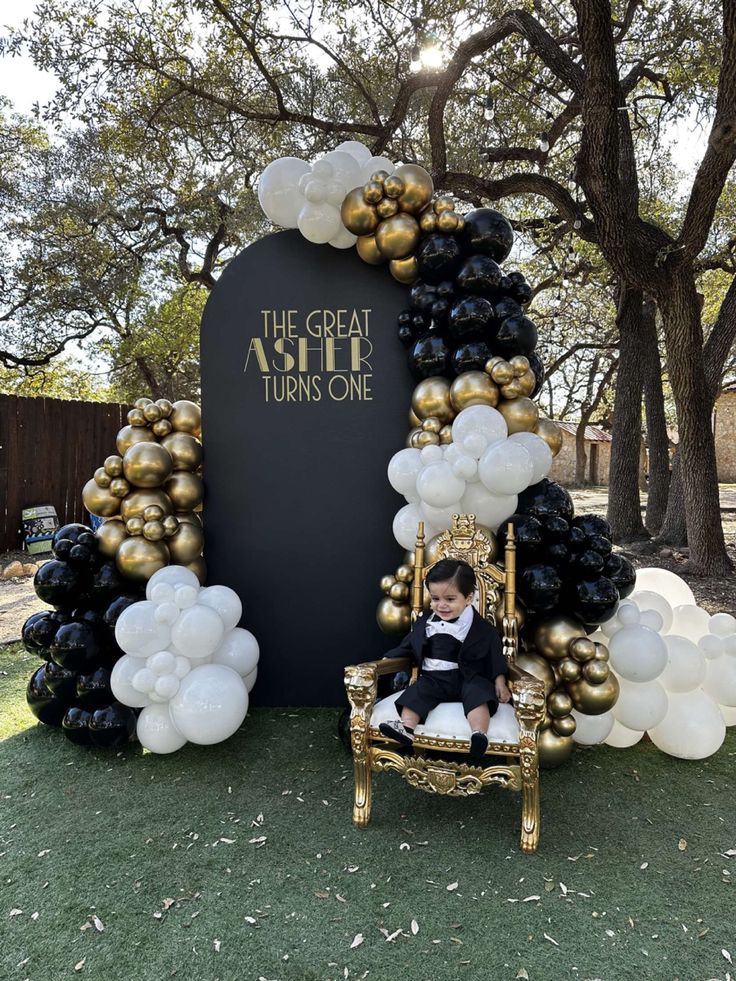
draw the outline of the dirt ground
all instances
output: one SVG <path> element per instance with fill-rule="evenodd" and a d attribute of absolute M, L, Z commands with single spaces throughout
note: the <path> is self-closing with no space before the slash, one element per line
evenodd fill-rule
<path fill-rule="evenodd" d="M 663 567 L 679 575 L 689 583 L 699 605 L 711 613 L 726 612 L 736 615 L 736 575 L 730 578 L 712 577 L 695 577 L 685 571 L 686 554 L 675 552 L 667 556 L 660 555 L 658 550 L 649 543 L 637 543 L 618 549 L 637 567 Z M 23 622 L 33 613 L 46 607 L 34 594 L 32 577 L 0 580 L 0 644 L 18 640 Z M 721 485 L 721 498 L 723 526 L 728 551 L 736 569 L 736 485 Z M 592 487 L 570 491 L 574 501 L 576 514 L 591 513 L 605 514 L 607 503 L 607 487 Z M 22 562 L 45 561 L 50 555 L 30 557 L 24 552 L 0 553 L 0 569 L 17 559 Z M 647 500 L 643 494 L 643 504 Z"/>

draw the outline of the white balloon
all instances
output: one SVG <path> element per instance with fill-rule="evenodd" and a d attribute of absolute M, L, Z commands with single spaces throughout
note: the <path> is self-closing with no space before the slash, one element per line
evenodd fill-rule
<path fill-rule="evenodd" d="M 167 700 L 174 696 L 177 692 L 179 688 L 180 682 L 175 674 L 167 674 L 158 678 L 155 684 L 155 693 L 163 698 Z"/>
<path fill-rule="evenodd" d="M 300 178 L 311 170 L 309 164 L 299 158 L 285 157 L 274 161 L 267 166 L 261 175 L 258 186 L 258 197 L 262 210 L 271 221 L 286 228 L 296 227 L 299 213 L 304 204 L 304 200 L 298 188 Z"/>
<path fill-rule="evenodd" d="M 449 444 L 458 446 L 458 450 L 461 454 L 465 454 L 475 461 L 478 461 L 485 451 L 488 446 L 488 441 L 485 436 L 479 433 L 471 433 L 463 439 L 461 444 Z"/>
<path fill-rule="evenodd" d="M 698 639 L 697 644 L 698 648 L 707 660 L 720 657 L 725 651 L 724 639 L 708 633 Z"/>
<path fill-rule="evenodd" d="M 337 234 L 330 239 L 329 243 L 332 247 L 344 250 L 353 247 L 357 241 L 357 236 L 352 233 L 342 225 Z M 335 204 L 335 202 L 328 197 L 328 204 Z"/>
<path fill-rule="evenodd" d="M 663 597 L 671 607 L 684 604 L 695 604 L 695 599 L 691 589 L 684 580 L 667 570 L 656 568 L 646 568 L 644 569 L 637 569 L 635 589 L 655 592 Z"/>
<path fill-rule="evenodd" d="M 444 508 L 458 501 L 462 496 L 466 487 L 466 483 L 454 475 L 450 464 L 444 461 L 430 464 L 424 467 L 417 477 L 416 486 L 417 492 L 422 500 L 433 507 Z"/>
<path fill-rule="evenodd" d="M 363 183 L 367 183 L 370 179 L 373 173 L 382 170 L 386 171 L 390 175 L 394 173 L 395 168 L 395 164 L 386 157 L 380 156 L 373 156 L 362 165 L 360 179 Z"/>
<path fill-rule="evenodd" d="M 657 680 L 644 683 L 634 683 L 619 677 L 620 692 L 616 703 L 612 709 L 612 714 L 617 721 L 630 730 L 645 731 L 660 723 L 665 717 L 668 706 L 668 696 L 661 684 Z"/>
<path fill-rule="evenodd" d="M 132 685 L 135 690 L 141 693 L 150 694 L 154 688 L 157 679 L 155 674 L 149 668 L 145 667 L 138 670 L 132 679 Z"/>
<path fill-rule="evenodd" d="M 394 490 L 403 495 L 416 493 L 416 478 L 423 468 L 420 450 L 415 448 L 405 448 L 394 454 L 388 464 L 388 480 Z"/>
<path fill-rule="evenodd" d="M 724 653 L 730 656 L 736 655 L 736 635 L 729 635 L 718 639 L 722 641 Z"/>
<path fill-rule="evenodd" d="M 446 508 L 436 508 L 421 502 L 419 506 L 426 522 L 434 528 L 444 530 L 449 529 L 452 525 L 453 515 L 462 513 L 462 508 L 458 501 Z"/>
<path fill-rule="evenodd" d="M 628 626 L 640 623 L 641 614 L 637 606 L 633 603 L 625 601 L 620 602 L 616 612 L 616 616 L 621 626 Z"/>
<path fill-rule="evenodd" d="M 635 604 L 641 612 L 648 610 L 656 610 L 662 617 L 663 621 L 662 632 L 668 632 L 672 623 L 673 615 L 672 607 L 666 598 L 655 591 L 638 589 L 628 596 L 626 600 Z"/>
<path fill-rule="evenodd" d="M 442 447 L 439 445 L 431 444 L 419 450 L 421 459 L 423 465 L 427 465 L 434 462 L 440 462 L 444 460 L 444 455 Z"/>
<path fill-rule="evenodd" d="M 125 655 L 115 663 L 111 673 L 110 684 L 113 695 L 119 702 L 131 707 L 138 708 L 150 705 L 150 699 L 147 694 L 139 691 L 133 687 L 132 681 L 136 674 L 145 667 L 145 661 L 129 655 Z"/>
<path fill-rule="evenodd" d="M 700 686 L 705 677 L 706 667 L 706 662 L 702 653 L 694 643 L 686 638 L 671 633 L 663 638 L 668 652 L 668 660 L 667 665 L 658 679 L 668 693 L 674 692 L 679 693 L 691 691 Z"/>
<path fill-rule="evenodd" d="M 729 707 L 736 708 L 736 658 L 723 656 L 707 661 L 705 681 L 703 683 L 704 690 L 720 704 Z"/>
<path fill-rule="evenodd" d="M 736 725 L 736 708 L 728 706 L 719 705 L 720 711 L 726 726 L 730 727 Z"/>
<path fill-rule="evenodd" d="M 361 166 L 367 163 L 372 156 L 370 149 L 361 142 L 351 140 L 343 142 L 336 147 L 336 151 L 344 152 L 350 154 L 357 162 Z"/>
<path fill-rule="evenodd" d="M 640 611 L 639 622 L 643 625 L 648 627 L 658 633 L 663 632 L 664 626 L 664 619 L 662 615 L 659 611 L 652 609 Z"/>
<path fill-rule="evenodd" d="M 549 473 L 553 460 L 553 455 L 549 446 L 541 437 L 534 433 L 521 432 L 513 434 L 508 437 L 509 441 L 521 444 L 529 453 L 533 463 L 533 473 L 531 483 L 537 483 Z"/>
<path fill-rule="evenodd" d="M 505 496 L 493 495 L 480 483 L 471 483 L 466 486 L 466 490 L 461 500 L 461 512 L 475 514 L 478 523 L 496 532 L 502 523 L 515 513 L 518 502 L 518 495 L 514 494 Z"/>
<path fill-rule="evenodd" d="M 198 600 L 199 603 L 212 609 L 218 614 L 224 625 L 226 631 L 236 627 L 242 616 L 242 603 L 237 593 L 229 587 L 221 585 L 214 585 L 200 589 Z"/>
<path fill-rule="evenodd" d="M 156 604 L 169 604 L 174 602 L 174 589 L 171 584 L 163 582 L 158 582 L 151 590 L 148 598 Z"/>
<path fill-rule="evenodd" d="M 534 466 L 531 455 L 525 447 L 519 443 L 507 439 L 491 444 L 485 451 L 478 464 L 478 472 L 481 481 L 490 492 L 497 495 L 518 494 L 533 483 Z"/>
<path fill-rule="evenodd" d="M 193 669 L 181 682 L 179 690 L 168 705 L 174 727 L 188 740 L 199 745 L 208 745 L 220 742 L 233 734 L 243 722 L 248 708 L 248 693 L 240 676 L 233 669 L 221 664 L 208 664 Z"/>
<path fill-rule="evenodd" d="M 320 160 L 330 163 L 333 170 L 332 178 L 344 186 L 343 198 L 348 191 L 361 183 L 365 183 L 362 178 L 361 166 L 349 152 L 335 150 L 325 154 Z"/>
<path fill-rule="evenodd" d="M 189 658 L 182 655 L 176 655 L 174 672 L 179 680 L 186 676 L 192 668 L 192 664 Z"/>
<path fill-rule="evenodd" d="M 198 605 L 183 611 L 172 628 L 172 639 L 178 650 L 191 658 L 200 658 L 209 656 L 217 649 L 226 631 L 222 620 L 216 611 L 206 606 Z"/>
<path fill-rule="evenodd" d="M 175 597 L 174 601 L 180 610 L 189 608 L 195 605 L 198 600 L 199 588 L 192 585 L 178 585 L 175 590 Z"/>
<path fill-rule="evenodd" d="M 299 213 L 297 224 L 302 235 L 309 241 L 315 244 L 325 244 L 339 233 L 341 226 L 340 213 L 335 207 L 324 202 L 318 204 L 306 203 Z"/>
<path fill-rule="evenodd" d="M 464 455 L 463 449 L 456 443 L 450 443 L 443 446 L 443 451 L 446 462 L 453 463 Z"/>
<path fill-rule="evenodd" d="M 597 745 L 604 742 L 613 727 L 615 719 L 610 711 L 593 716 L 587 715 L 574 710 L 571 713 L 577 725 L 572 737 L 574 742 L 581 745 Z"/>
<path fill-rule="evenodd" d="M 399 510 L 394 518 L 392 528 L 395 539 L 402 548 L 410 551 L 415 549 L 418 523 L 424 520 L 418 504 L 407 504 Z M 425 527 L 425 537 L 429 532 Z"/>
<path fill-rule="evenodd" d="M 668 711 L 663 721 L 657 726 L 648 731 L 652 741 L 659 749 L 668 754 L 683 759 L 703 759 L 715 753 L 721 746 L 725 737 L 725 724 L 717 702 L 701 689 L 690 692 L 670 694 Z"/>
<path fill-rule="evenodd" d="M 463 409 L 456 417 L 452 424 L 452 431 L 453 441 L 460 443 L 469 453 L 470 451 L 464 442 L 470 435 L 482 435 L 489 444 L 505 438 L 508 433 L 507 425 L 503 416 L 498 410 L 486 405 L 474 405 Z"/>
<path fill-rule="evenodd" d="M 158 603 L 154 615 L 157 622 L 164 625 L 171 626 L 179 616 L 180 608 L 174 602 Z"/>
<path fill-rule="evenodd" d="M 736 618 L 729 614 L 725 613 L 719 613 L 710 617 L 709 626 L 709 631 L 717 636 L 724 637 L 730 634 L 736 633 Z"/>
<path fill-rule="evenodd" d="M 117 620 L 115 631 L 115 638 L 119 646 L 125 653 L 144 658 L 157 651 L 167 649 L 171 638 L 171 631 L 168 625 L 159 623 L 156 619 L 156 605 L 150 601 L 140 601 L 126 608 Z"/>
<path fill-rule="evenodd" d="M 474 480 L 478 474 L 478 465 L 475 459 L 468 455 L 461 455 L 451 462 L 453 472 L 457 477 L 466 481 Z"/>
<path fill-rule="evenodd" d="M 146 662 L 146 667 L 150 669 L 155 675 L 159 676 L 171 673 L 174 669 L 176 661 L 175 655 L 168 651 L 161 651 L 149 656 Z"/>
<path fill-rule="evenodd" d="M 225 665 L 236 671 L 243 678 L 256 668 L 259 657 L 259 646 L 257 640 L 251 632 L 245 629 L 236 627 L 226 633 L 221 643 L 212 656 L 212 663 Z"/>
<path fill-rule="evenodd" d="M 243 681 L 246 687 L 246 691 L 247 690 L 249 694 L 252 690 L 256 682 L 258 673 L 258 669 L 256 666 L 250 673 L 243 677 Z"/>
<path fill-rule="evenodd" d="M 327 185 L 322 181 L 313 178 L 306 182 L 303 191 L 304 196 L 307 202 L 317 204 L 325 201 L 327 194 Z"/>
<path fill-rule="evenodd" d="M 346 195 L 345 185 L 338 180 L 334 179 L 328 181 L 325 185 L 326 194 L 325 199 L 328 203 L 339 208 L 341 207 L 343 200 Z M 352 236 L 354 240 L 357 240 L 357 236 Z M 347 231 L 343 225 L 343 231 Z M 352 233 L 347 233 L 351 235 Z"/>
<path fill-rule="evenodd" d="M 614 721 L 611 731 L 605 740 L 606 745 L 609 745 L 615 748 L 627 748 L 632 746 L 639 742 L 643 737 L 644 731 L 633 731 L 623 726 L 618 721 Z"/>
<path fill-rule="evenodd" d="M 696 605 L 685 604 L 674 607 L 673 612 L 673 621 L 669 629 L 670 633 L 685 637 L 696 643 L 704 635 L 708 633 L 711 617 L 706 611 Z"/>
<path fill-rule="evenodd" d="M 164 567 L 153 574 L 146 584 L 146 599 L 151 600 L 153 595 L 153 591 L 159 583 L 164 583 L 169 585 L 174 589 L 180 585 L 190 585 L 197 589 L 199 588 L 200 584 L 196 575 L 190 570 L 178 565 L 170 565 Z"/>
<path fill-rule="evenodd" d="M 599 625 L 599 628 L 604 635 L 608 638 L 612 637 L 622 626 L 615 613 L 609 620 Z"/>
<path fill-rule="evenodd" d="M 639 624 L 632 624 L 627 626 L 623 626 L 610 639 L 608 643 L 610 662 L 616 673 L 627 680 L 635 682 L 645 682 L 652 681 L 660 675 L 667 665 L 668 655 L 664 640 L 652 630 Z"/>
<path fill-rule="evenodd" d="M 332 164 L 323 157 L 316 160 L 312 165 L 312 176 L 322 181 L 325 181 L 333 178 L 335 174 Z M 306 191 L 307 184 L 304 189 Z"/>
<path fill-rule="evenodd" d="M 166 754 L 174 752 L 184 746 L 187 740 L 175 728 L 170 717 L 168 706 L 163 704 L 157 704 L 145 708 L 138 718 L 136 730 L 138 739 L 142 746 L 151 752 L 159 754 Z"/>

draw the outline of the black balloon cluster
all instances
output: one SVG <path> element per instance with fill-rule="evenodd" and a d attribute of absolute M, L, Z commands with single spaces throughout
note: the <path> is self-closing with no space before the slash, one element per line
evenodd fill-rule
<path fill-rule="evenodd" d="M 555 482 L 546 478 L 520 493 L 517 513 L 510 518 L 514 528 L 519 569 L 518 593 L 525 607 L 532 616 L 571 615 L 591 626 L 602 623 L 613 615 L 617 602 L 634 591 L 635 569 L 625 557 L 613 552 L 610 526 L 603 517 L 591 514 L 575 517 L 572 499 L 566 490 Z M 505 545 L 505 533 L 499 535 Z"/>
<path fill-rule="evenodd" d="M 519 354 L 527 357 L 537 378 L 536 394 L 544 379 L 543 364 L 534 352 L 537 342 L 537 327 L 523 312 L 532 297 L 532 291 L 521 272 L 504 273 L 500 264 L 507 258 L 513 243 L 513 229 L 505 217 L 494 209 L 480 208 L 465 216 L 464 227 L 457 235 L 434 232 L 423 239 L 416 253 L 420 278 L 410 289 L 410 308 L 399 315 L 398 338 L 408 347 L 410 368 L 417 380 L 436 375 L 452 378 L 467 371 L 484 369 L 487 361 L 495 355 L 508 359 Z"/>
<path fill-rule="evenodd" d="M 53 539 L 53 558 L 40 567 L 34 579 L 34 587 L 39 598 L 56 609 L 33 614 L 22 627 L 22 640 L 27 650 L 38 655 L 44 662 L 33 674 L 27 687 L 27 702 L 34 715 L 44 724 L 61 728 L 72 743 L 103 748 L 115 748 L 129 741 L 135 731 L 137 712 L 116 701 L 110 687 L 111 670 L 122 653 L 114 638 L 115 623 L 125 608 L 142 599 L 143 588 L 121 577 L 114 562 L 105 561 L 98 551 L 96 536 L 89 527 L 71 523 L 59 529 Z"/>

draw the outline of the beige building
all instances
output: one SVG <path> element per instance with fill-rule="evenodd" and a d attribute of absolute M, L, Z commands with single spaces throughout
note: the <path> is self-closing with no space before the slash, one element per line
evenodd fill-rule
<path fill-rule="evenodd" d="M 719 483 L 736 483 L 736 391 L 723 391 L 716 401 L 713 413 L 713 425 Z"/>
<path fill-rule="evenodd" d="M 609 477 L 611 438 L 610 434 L 597 427 L 588 425 L 585 429 L 585 445 L 586 459 L 585 482 L 594 485 L 607 485 Z M 576 434 L 580 425 L 576 423 L 555 421 L 563 433 L 563 447 L 554 459 L 549 478 L 565 486 L 574 484 L 576 479 Z"/>

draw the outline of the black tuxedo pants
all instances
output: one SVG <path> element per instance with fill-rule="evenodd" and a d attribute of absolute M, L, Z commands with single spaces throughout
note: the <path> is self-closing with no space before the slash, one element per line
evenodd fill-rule
<path fill-rule="evenodd" d="M 428 671 L 421 673 L 417 681 L 406 688 L 396 700 L 397 710 L 405 707 L 414 711 L 420 716 L 420 721 L 424 722 L 430 711 L 443 702 L 462 702 L 465 715 L 481 705 L 487 704 L 492 717 L 497 710 L 498 706 L 494 683 L 479 674 L 468 680 L 464 679 L 459 669 L 439 671 Z"/>

